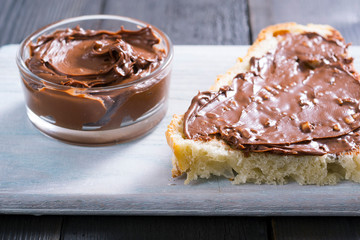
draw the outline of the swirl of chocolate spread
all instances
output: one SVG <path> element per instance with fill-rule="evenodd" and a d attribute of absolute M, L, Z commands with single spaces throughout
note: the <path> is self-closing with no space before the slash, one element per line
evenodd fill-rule
<path fill-rule="evenodd" d="M 131 31 L 122 29 L 117 32 L 86 30 L 79 27 L 73 29 L 59 30 L 49 35 L 43 36 L 38 39 L 36 44 L 30 44 L 30 58 L 26 60 L 26 64 L 31 71 L 40 77 L 52 82 L 62 85 L 87 88 L 108 86 L 131 82 L 150 73 L 160 65 L 164 56 L 164 52 L 153 48 L 153 45 L 158 44 L 159 40 L 153 33 L 150 27 L 143 28 L 137 31 Z"/>
<path fill-rule="evenodd" d="M 166 56 L 165 50 L 155 47 L 160 41 L 150 26 L 133 31 L 122 29 L 116 32 L 101 30 L 85 30 L 79 27 L 71 29 L 58 30 L 48 35 L 44 35 L 38 38 L 36 43 L 30 43 L 30 56 L 25 62 L 30 72 L 47 81 L 35 82 L 24 79 L 28 107 L 38 115 L 52 119 L 56 125 L 72 129 L 83 129 L 87 127 L 104 130 L 116 128 L 127 122 L 134 121 L 166 100 L 168 90 L 169 74 L 163 74 L 152 79 L 137 83 L 138 80 L 151 74 L 163 63 Z"/>
<path fill-rule="evenodd" d="M 301 154 L 322 155 L 328 153 L 340 153 L 352 150 L 359 146 L 360 138 L 358 130 L 360 126 L 360 83 L 352 64 L 353 59 L 347 56 L 347 45 L 336 39 L 327 39 L 315 33 L 292 34 L 286 33 L 283 40 L 279 42 L 277 48 L 260 58 L 250 58 L 250 71 L 236 75 L 231 86 L 223 86 L 216 92 L 204 91 L 194 97 L 190 106 L 184 117 L 184 134 L 190 139 L 208 140 L 214 137 L 222 139 L 232 147 L 240 150 L 256 152 L 270 152 L 280 154 Z"/>

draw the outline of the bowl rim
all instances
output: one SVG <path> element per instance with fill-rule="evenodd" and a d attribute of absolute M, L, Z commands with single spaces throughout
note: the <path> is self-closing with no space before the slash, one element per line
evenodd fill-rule
<path fill-rule="evenodd" d="M 18 50 L 16 54 L 16 62 L 20 70 L 23 71 L 33 79 L 52 87 L 57 89 L 61 89 L 70 90 L 68 89 L 90 92 L 97 92 L 101 91 L 121 89 L 126 88 L 145 81 L 152 78 L 168 68 L 172 61 L 174 53 L 173 45 L 170 39 L 167 34 L 162 31 L 155 26 L 146 22 L 133 18 L 122 16 L 116 15 L 100 14 L 95 15 L 86 15 L 68 18 L 54 22 L 45 26 L 40 28 L 29 35 L 20 43 Z M 54 28 L 54 32 L 57 27 L 77 21 L 86 21 L 88 20 L 118 20 L 126 22 L 135 24 L 142 27 L 150 26 L 155 33 L 155 34 L 160 35 L 162 39 L 165 43 L 165 48 L 167 48 L 167 52 L 166 56 L 164 60 L 159 67 L 152 72 L 148 75 L 135 80 L 131 82 L 110 86 L 101 87 L 85 88 L 81 88 L 77 87 L 60 85 L 52 82 L 46 79 L 40 77 L 35 74 L 28 69 L 23 58 L 23 52 L 27 50 L 28 44 L 31 41 L 38 38 L 51 28 Z"/>

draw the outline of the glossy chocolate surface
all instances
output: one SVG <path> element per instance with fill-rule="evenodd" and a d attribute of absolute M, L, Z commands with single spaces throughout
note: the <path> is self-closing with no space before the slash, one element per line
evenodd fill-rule
<path fill-rule="evenodd" d="M 34 73 L 40 77 L 52 82 L 62 85 L 87 88 L 108 86 L 126 83 L 147 75 L 160 65 L 164 56 L 164 52 L 152 47 L 159 43 L 159 39 L 154 35 L 150 27 L 146 27 L 136 31 L 131 31 L 122 29 L 117 32 L 112 32 L 101 30 L 85 30 L 79 27 L 72 29 L 59 30 L 49 35 L 41 36 L 35 44 L 30 43 L 30 58 L 26 60 L 26 64 L 30 71 Z"/>
<path fill-rule="evenodd" d="M 122 28 L 116 32 L 101 30 L 85 30 L 79 27 L 71 29 L 58 30 L 50 34 L 39 37 L 36 43 L 30 43 L 30 56 L 25 63 L 29 70 L 44 81 L 36 81 L 30 78 L 23 77 L 25 88 L 25 94 L 28 106 L 34 113 L 51 121 L 57 126 L 79 130 L 105 130 L 117 128 L 124 125 L 128 125 L 149 113 L 165 102 L 167 97 L 170 69 L 158 74 L 152 78 L 142 81 L 142 79 L 157 70 L 164 61 L 166 54 L 165 49 L 159 49 L 154 46 L 161 41 L 153 32 L 152 28 L 148 26 L 135 31 L 126 30 Z"/>
<path fill-rule="evenodd" d="M 262 152 L 270 152 L 282 154 L 303 154 L 322 155 L 326 153 L 338 153 L 353 150 L 360 142 L 360 138 L 357 131 L 360 126 L 360 84 L 352 65 L 352 58 L 348 57 L 346 44 L 336 39 L 326 39 L 315 33 L 294 34 L 286 33 L 274 51 L 266 54 L 260 58 L 251 58 L 250 63 L 250 70 L 235 77 L 231 86 L 225 86 L 216 92 L 205 91 L 198 94 L 193 100 L 184 118 L 184 132 L 187 138 L 193 139 L 208 140 L 215 136 L 222 139 L 234 148 L 247 151 Z"/>

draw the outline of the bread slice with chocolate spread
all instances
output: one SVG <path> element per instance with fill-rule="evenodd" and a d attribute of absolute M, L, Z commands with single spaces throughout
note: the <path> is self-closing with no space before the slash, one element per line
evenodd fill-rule
<path fill-rule="evenodd" d="M 223 176 L 232 180 L 236 184 L 251 182 L 259 184 L 283 184 L 294 180 L 300 184 L 335 184 L 342 180 L 350 180 L 360 183 L 360 162 L 359 151 L 360 135 L 358 131 L 360 124 L 360 109 L 358 93 L 360 89 L 359 77 L 352 65 L 352 60 L 347 53 L 347 46 L 339 32 L 330 26 L 309 24 L 305 26 L 294 23 L 285 23 L 267 27 L 261 31 L 255 43 L 250 47 L 246 56 L 238 59 L 235 65 L 223 75 L 219 75 L 214 85 L 210 87 L 210 91 L 203 92 L 196 96 L 185 115 L 174 115 L 166 133 L 167 142 L 174 154 L 172 161 L 173 165 L 172 174 L 174 178 L 187 173 L 186 184 L 199 178 L 208 178 L 212 175 Z M 313 45 L 317 50 L 312 54 L 307 54 L 305 48 L 312 49 Z M 289 62 L 291 69 L 284 65 Z M 336 50 L 340 46 L 344 50 Z"/>

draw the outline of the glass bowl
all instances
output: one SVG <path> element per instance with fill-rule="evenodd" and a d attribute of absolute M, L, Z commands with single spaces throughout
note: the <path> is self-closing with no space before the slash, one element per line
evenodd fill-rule
<path fill-rule="evenodd" d="M 54 138 L 70 143 L 83 145 L 112 144 L 132 140 L 145 134 L 155 127 L 165 115 L 167 108 L 173 50 L 172 43 L 165 33 L 147 23 L 138 20 L 120 16 L 106 15 L 90 15 L 66 19 L 49 25 L 34 32 L 21 43 L 16 58 L 22 81 L 26 104 L 27 114 L 30 120 L 40 131 Z M 153 32 L 160 41 L 155 47 L 165 52 L 165 56 L 160 65 L 148 75 L 127 83 L 123 83 L 116 85 L 90 88 L 67 86 L 52 82 L 40 77 L 29 70 L 26 61 L 30 56 L 29 43 L 36 43 L 39 37 L 50 34 L 60 29 L 74 28 L 78 26 L 84 29 L 115 31 L 119 31 L 121 26 L 128 30 L 137 30 L 141 27 L 151 26 Z"/>

